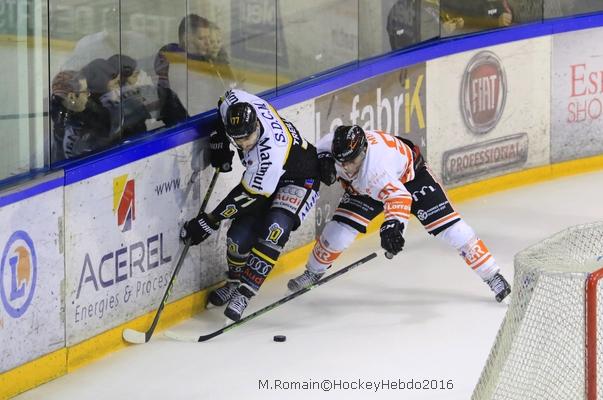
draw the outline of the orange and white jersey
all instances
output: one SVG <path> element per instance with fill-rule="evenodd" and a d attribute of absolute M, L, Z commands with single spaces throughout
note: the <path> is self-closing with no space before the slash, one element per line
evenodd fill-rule
<path fill-rule="evenodd" d="M 406 225 L 411 213 L 412 197 L 403 184 L 414 179 L 415 174 L 414 167 L 414 156 L 411 148 L 400 140 L 391 135 L 378 131 L 370 131 L 365 131 L 368 144 L 366 156 L 359 170 L 355 176 L 349 176 L 341 166 L 336 162 L 337 176 L 349 183 L 353 192 L 358 194 L 367 195 L 376 200 L 383 202 L 385 220 L 397 219 Z M 317 148 L 319 153 L 330 150 L 334 134 L 330 133 L 319 140 Z"/>

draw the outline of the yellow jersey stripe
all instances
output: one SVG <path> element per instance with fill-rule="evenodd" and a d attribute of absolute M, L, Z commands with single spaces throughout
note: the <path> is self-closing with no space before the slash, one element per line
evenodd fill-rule
<path fill-rule="evenodd" d="M 251 252 L 255 254 L 265 260 L 268 261 L 274 265 L 277 261 L 264 254 L 255 248 L 252 248 Z"/>
<path fill-rule="evenodd" d="M 272 194 L 271 193 L 259 192 L 255 190 L 248 186 L 244 180 L 242 180 L 241 183 L 245 190 L 252 194 L 257 195 L 261 195 L 269 198 Z"/>

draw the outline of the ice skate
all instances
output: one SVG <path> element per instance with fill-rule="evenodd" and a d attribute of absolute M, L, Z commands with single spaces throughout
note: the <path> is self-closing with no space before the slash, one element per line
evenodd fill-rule
<path fill-rule="evenodd" d="M 233 294 L 224 312 L 224 315 L 233 321 L 239 321 L 251 298 L 253 294 L 249 289 L 241 285 Z"/>
<path fill-rule="evenodd" d="M 211 292 L 208 298 L 209 305 L 217 306 L 221 306 L 227 303 L 231 298 L 238 287 L 240 283 L 238 280 L 228 280 L 224 285 L 220 287 Z"/>
<path fill-rule="evenodd" d="M 325 273 L 315 273 L 305 269 L 304 273 L 288 281 L 287 287 L 293 292 L 296 292 L 300 290 L 308 287 L 316 283 Z"/>
<path fill-rule="evenodd" d="M 495 298 L 497 302 L 502 302 L 511 292 L 511 287 L 505 279 L 500 273 L 497 273 L 489 279 L 485 281 L 489 286 L 494 293 L 495 294 Z"/>

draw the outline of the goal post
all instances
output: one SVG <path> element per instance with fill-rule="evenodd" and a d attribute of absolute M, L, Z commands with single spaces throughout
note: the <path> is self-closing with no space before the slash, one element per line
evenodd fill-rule
<path fill-rule="evenodd" d="M 603 282 L 603 221 L 568 228 L 518 253 L 514 260 L 515 272 L 511 303 L 499 330 L 494 345 L 472 396 L 472 400 L 529 400 L 533 399 L 562 400 L 586 400 L 603 399 L 603 323 L 599 322 L 603 316 Z"/>

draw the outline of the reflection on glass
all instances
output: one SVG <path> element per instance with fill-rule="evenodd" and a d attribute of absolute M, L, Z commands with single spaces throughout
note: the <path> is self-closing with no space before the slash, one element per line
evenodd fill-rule
<path fill-rule="evenodd" d="M 40 0 L 25 1 L 0 3 L 0 48 L 3 54 L 1 72 L 0 91 L 3 95 L 0 101 L 0 179 L 28 172 L 32 169 L 45 167 L 48 139 L 44 134 L 45 116 L 48 110 L 46 93 L 48 89 L 47 72 L 47 50 L 45 40 L 47 32 L 47 14 L 46 1 Z"/>
<path fill-rule="evenodd" d="M 162 47 L 156 66 L 157 73 L 162 87 L 172 87 L 177 96 L 187 100 L 189 114 L 194 115 L 208 110 L 215 107 L 217 100 L 227 88 L 234 86 L 236 80 L 229 64 L 227 53 L 223 46 L 223 41 L 221 29 L 207 18 L 195 13 L 189 13 L 181 19 L 178 26 L 178 41 L 170 43 Z M 180 79 L 178 83 L 173 79 L 174 75 L 187 78 L 184 82 Z"/>
<path fill-rule="evenodd" d="M 178 36 L 178 25 L 186 14 L 186 0 L 172 0 L 168 2 L 157 0 L 131 0 L 121 2 L 122 51 L 121 57 L 113 56 L 113 63 L 120 68 L 121 102 L 123 118 L 122 138 L 127 139 L 137 134 L 163 126 L 168 127 L 186 120 L 187 116 L 186 106 L 186 69 L 173 68 L 171 72 L 164 52 L 166 43 L 174 41 Z M 127 49 L 138 49 L 130 54 Z M 144 42 L 139 41 L 138 37 L 144 37 Z M 177 93 L 174 87 L 182 92 Z"/>
<path fill-rule="evenodd" d="M 573 15 L 584 13 L 599 11 L 603 10 L 603 1 L 599 0 L 546 0 L 544 3 L 544 17 L 548 18 Z"/>
<path fill-rule="evenodd" d="M 391 50 L 395 50 L 407 47 L 439 36 L 440 34 L 440 5 L 438 0 L 399 0 L 395 1 L 389 0 L 382 3 L 390 6 L 386 15 L 386 22 L 385 26 Z M 452 30 L 457 29 L 453 20 L 447 27 Z"/>
<path fill-rule="evenodd" d="M 93 3 L 74 0 L 54 0 L 50 2 L 49 28 L 51 94 L 51 114 L 52 150 L 51 154 L 53 162 L 84 156 L 115 145 L 121 142 L 122 134 L 122 110 L 120 88 L 120 66 L 108 60 L 113 56 L 120 53 L 121 43 L 119 16 L 119 0 L 100 0 Z M 79 106 L 79 102 L 86 100 L 83 110 Z M 140 36 L 129 32 L 125 35 Z M 142 49 L 127 49 L 134 52 Z M 141 44 L 144 38 L 138 37 Z"/>
<path fill-rule="evenodd" d="M 278 70 L 279 83 L 288 82 L 312 75 L 358 59 L 358 0 L 316 0 L 309 2 L 305 2 L 293 0 L 280 0 L 277 18 L 277 24 L 280 28 L 277 32 Z"/>
<path fill-rule="evenodd" d="M 514 24 L 518 24 L 542 20 L 543 0 L 441 0 L 442 36 L 457 34 L 463 34 L 488 29 L 504 27 Z M 445 26 L 446 22 L 454 19 L 463 21 L 463 27 L 451 32 Z"/>

